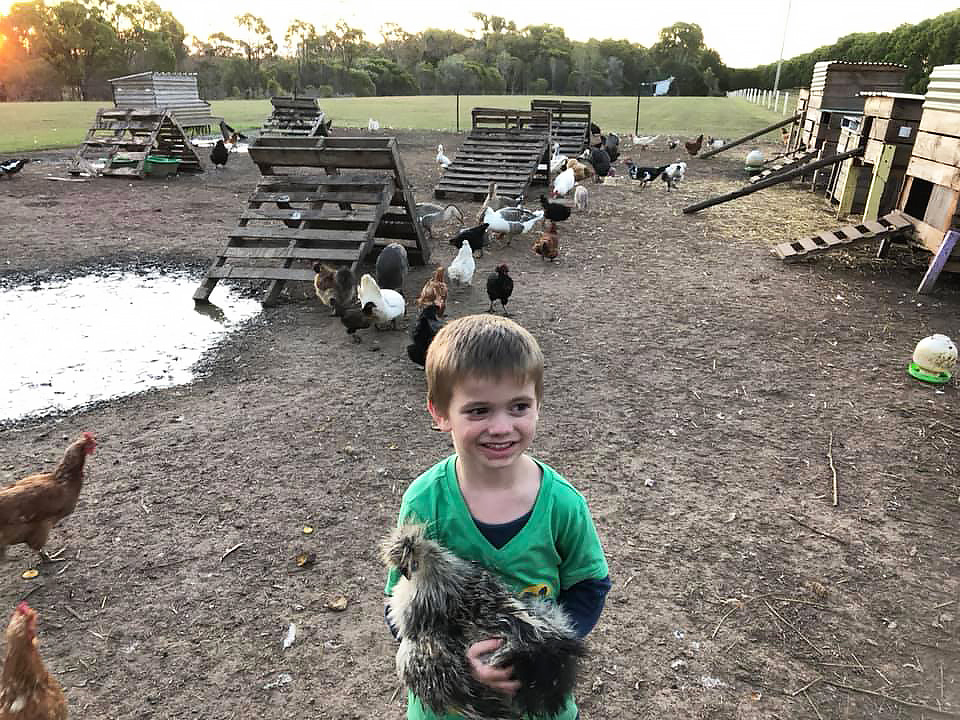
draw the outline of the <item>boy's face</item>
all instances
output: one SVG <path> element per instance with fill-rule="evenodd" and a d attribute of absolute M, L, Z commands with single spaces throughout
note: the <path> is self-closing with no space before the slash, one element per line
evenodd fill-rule
<path fill-rule="evenodd" d="M 510 377 L 501 379 L 469 378 L 455 384 L 447 412 L 441 412 L 430 404 L 429 409 L 435 421 L 442 431 L 451 433 L 455 448 L 462 461 L 469 464 L 492 469 L 509 467 L 528 449 L 535 435 L 539 411 L 533 380 L 522 385 Z"/>

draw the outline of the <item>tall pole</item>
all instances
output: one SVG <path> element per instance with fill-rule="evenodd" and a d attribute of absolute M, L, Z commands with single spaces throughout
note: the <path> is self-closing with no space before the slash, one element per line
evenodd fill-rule
<path fill-rule="evenodd" d="M 639 134 L 639 120 L 640 98 L 640 92 L 638 87 L 637 101 L 636 108 L 635 131 L 635 136 Z"/>
<path fill-rule="evenodd" d="M 779 89 L 779 85 L 783 55 L 790 11 L 791 0 L 787 0 L 787 11 L 785 19 L 779 60 L 778 61 L 773 91 L 776 93 Z"/>

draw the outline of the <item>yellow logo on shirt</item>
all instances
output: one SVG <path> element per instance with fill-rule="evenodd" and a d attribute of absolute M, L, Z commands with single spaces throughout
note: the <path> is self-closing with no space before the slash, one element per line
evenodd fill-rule
<path fill-rule="evenodd" d="M 547 583 L 539 583 L 527 587 L 522 590 L 520 594 L 521 598 L 533 596 L 533 597 L 548 598 L 552 596 L 552 589 Z"/>

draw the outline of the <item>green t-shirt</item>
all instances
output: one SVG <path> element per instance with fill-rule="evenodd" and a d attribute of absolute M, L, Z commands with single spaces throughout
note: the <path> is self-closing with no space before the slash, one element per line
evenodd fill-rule
<path fill-rule="evenodd" d="M 427 535 L 461 558 L 474 561 L 493 571 L 519 596 L 532 594 L 555 599 L 559 593 L 586 579 L 604 579 L 609 573 L 605 557 L 585 500 L 581 494 L 551 467 L 537 461 L 542 471 L 540 488 L 529 519 L 521 530 L 500 550 L 490 544 L 478 528 L 460 491 L 455 469 L 457 456 L 453 455 L 435 465 L 415 480 L 403 494 L 398 524 L 418 523 L 427 525 Z M 408 700 L 407 720 L 458 720 L 456 715 L 436 716 L 410 692 Z M 577 709 L 572 697 L 555 720 L 575 720 Z M 390 570 L 384 594 L 390 596 L 399 576 L 396 570 Z"/>

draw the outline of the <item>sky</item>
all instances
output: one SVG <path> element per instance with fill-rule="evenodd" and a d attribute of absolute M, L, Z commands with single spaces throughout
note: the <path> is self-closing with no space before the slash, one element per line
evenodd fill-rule
<path fill-rule="evenodd" d="M 390 21 L 413 33 L 431 27 L 455 30 L 462 33 L 478 28 L 471 12 L 478 11 L 512 20 L 519 26 L 548 23 L 562 27 L 569 38 L 580 41 L 596 38 L 624 39 L 648 47 L 656 42 L 660 29 L 679 21 L 698 23 L 704 31 L 706 45 L 718 51 L 727 67 L 750 67 L 778 60 L 789 1 L 790 9 L 783 55 L 785 59 L 831 43 L 849 33 L 889 31 L 903 23 L 915 23 L 959 7 L 956 0 L 604 0 L 595 6 L 572 0 L 529 0 L 523 3 L 507 0 L 428 2 L 417 0 L 278 0 L 265 4 L 248 0 L 232 0 L 228 3 L 217 0 L 156 0 L 160 6 L 172 12 L 190 34 L 205 38 L 214 32 L 239 33 L 232 18 L 248 11 L 264 19 L 281 49 L 286 28 L 294 18 L 313 23 L 319 30 L 334 26 L 339 18 L 364 30 L 371 42 L 380 42 L 379 28 Z M 7 11 L 11 1 L 0 0 L 0 8 Z"/>

